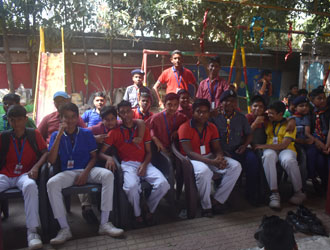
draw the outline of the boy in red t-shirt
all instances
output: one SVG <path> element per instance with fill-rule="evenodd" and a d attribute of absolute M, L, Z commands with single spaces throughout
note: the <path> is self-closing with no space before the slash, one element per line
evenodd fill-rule
<path fill-rule="evenodd" d="M 178 132 L 180 143 L 181 152 L 189 157 L 193 166 L 198 192 L 201 199 L 202 211 L 202 216 L 212 217 L 212 208 L 214 213 L 221 212 L 223 203 L 227 200 L 239 177 L 242 169 L 239 162 L 231 158 L 224 156 L 219 141 L 219 136 L 217 128 L 214 124 L 208 122 L 211 105 L 207 99 L 197 99 L 193 105 L 193 118 L 180 126 Z M 213 172 L 222 175 L 222 180 L 212 199 L 210 198 L 211 192 L 211 184 Z"/>
<path fill-rule="evenodd" d="M 133 139 L 137 136 L 137 126 L 134 125 L 133 118 L 133 114 L 130 103 L 126 101 L 123 101 L 118 104 L 118 112 L 123 124 L 120 126 L 110 131 L 105 141 L 100 153 L 100 157 L 106 161 L 105 167 L 115 171 L 115 164 L 113 158 L 105 153 L 110 146 L 115 146 L 122 161 L 121 165 L 124 175 L 124 180 L 123 189 L 127 195 L 129 201 L 132 205 L 134 209 L 135 221 L 135 226 L 138 227 L 142 226 L 143 220 L 141 213 L 140 202 L 140 194 L 141 190 L 140 181 L 145 180 L 153 186 L 152 191 L 147 201 L 149 211 L 145 217 L 147 225 L 153 224 L 153 214 L 155 211 L 161 198 L 166 194 L 170 187 L 166 179 L 160 171 L 150 163 L 151 159 L 151 150 L 150 145 L 151 139 L 149 129 L 146 128 L 143 139 L 139 144 L 132 143 Z"/>
<path fill-rule="evenodd" d="M 47 156 L 47 146 L 38 129 L 34 131 L 35 135 L 36 144 L 38 148 L 34 149 L 27 138 L 27 132 L 25 127 L 28 120 L 25 108 L 19 105 L 12 105 L 7 112 L 8 120 L 12 128 L 10 132 L 10 141 L 8 151 L 5 157 L 5 162 L 1 158 L 0 175 L 0 193 L 10 188 L 16 187 L 21 190 L 24 197 L 24 204 L 26 217 L 27 235 L 28 245 L 29 249 L 35 249 L 42 248 L 42 243 L 40 237 L 37 233 L 37 228 L 39 225 L 39 212 L 38 189 L 36 182 L 38 176 L 39 168 L 45 163 Z M 6 145 L 1 145 L 3 133 L 0 136 L 0 151 L 3 151 Z M 35 150 L 39 151 L 41 156 L 39 159 Z"/>
<path fill-rule="evenodd" d="M 134 115 L 134 119 L 140 119 L 145 121 L 154 114 L 150 111 L 150 110 L 152 102 L 152 98 L 151 95 L 150 90 L 145 87 L 141 87 L 138 94 L 138 107 L 137 107 L 133 109 Z"/>

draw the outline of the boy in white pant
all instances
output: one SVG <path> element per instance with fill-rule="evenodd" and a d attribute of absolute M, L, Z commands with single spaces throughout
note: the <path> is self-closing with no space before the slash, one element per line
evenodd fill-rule
<path fill-rule="evenodd" d="M 228 198 L 236 182 L 240 175 L 242 168 L 239 162 L 231 158 L 223 156 L 223 155 L 219 141 L 219 136 L 217 128 L 214 124 L 208 122 L 211 107 L 209 101 L 206 99 L 196 99 L 193 105 L 193 118 L 182 124 L 178 131 L 182 154 L 187 155 L 191 160 L 195 175 L 196 183 L 202 206 L 202 216 L 211 217 L 213 208 L 213 213 L 217 213 L 221 212 L 222 206 Z M 213 175 L 212 172 L 223 175 L 221 183 L 215 192 L 212 201 L 210 197 L 211 191 L 211 183 Z M 214 159 L 211 157 L 213 152 Z"/>
<path fill-rule="evenodd" d="M 139 182 L 143 179 L 152 185 L 152 190 L 147 202 L 149 210 L 145 217 L 146 223 L 148 226 L 154 224 L 153 215 L 157 207 L 159 202 L 169 189 L 170 186 L 163 174 L 154 166 L 150 163 L 151 159 L 151 150 L 150 146 L 151 140 L 149 129 L 146 128 L 143 139 L 140 143 L 134 143 L 133 140 L 137 135 L 138 131 L 137 127 L 133 121 L 133 113 L 130 102 L 126 101 L 123 101 L 118 104 L 118 112 L 123 124 L 109 132 L 108 137 L 104 140 L 104 144 L 100 153 L 100 157 L 106 161 L 106 167 L 114 171 L 115 169 L 115 164 L 112 157 L 104 153 L 111 145 L 115 146 L 122 161 L 121 164 L 124 174 L 124 181 L 123 188 L 128 198 L 134 209 L 135 221 L 135 227 L 141 227 L 143 224 L 143 218 L 141 214 L 140 201 L 141 186 Z"/>
<path fill-rule="evenodd" d="M 101 199 L 101 218 L 99 230 L 99 234 L 106 234 L 115 237 L 123 234 L 123 230 L 116 228 L 108 221 L 110 212 L 112 210 L 114 177 L 112 172 L 107 169 L 95 167 L 97 146 L 93 135 L 91 131 L 77 126 L 79 118 L 79 111 L 77 106 L 72 103 L 67 103 L 61 107 L 60 112 L 62 123 L 58 131 L 54 132 L 51 137 L 49 145 L 50 150 L 48 160 L 53 165 L 59 155 L 61 162 L 61 172 L 50 178 L 47 184 L 47 190 L 51 206 L 55 217 L 58 221 L 61 228 L 56 237 L 50 240 L 50 244 L 61 244 L 72 237 L 71 231 L 66 218 L 66 212 L 63 201 L 62 189 L 75 185 L 83 185 L 87 183 L 98 183 L 102 184 Z"/>
<path fill-rule="evenodd" d="M 16 187 L 22 191 L 24 198 L 24 203 L 26 219 L 28 245 L 29 249 L 37 249 L 42 247 L 42 243 L 40 237 L 37 233 L 37 228 L 39 225 L 39 205 L 38 188 L 35 180 L 38 178 L 38 172 L 40 167 L 45 163 L 47 156 L 47 146 L 39 131 L 30 129 L 28 132 L 25 127 L 28 120 L 25 108 L 19 105 L 14 105 L 9 108 L 7 115 L 12 130 L 3 131 L 0 135 L 0 193 L 10 188 Z M 29 141 L 33 137 L 27 134 L 34 133 L 34 142 Z M 6 136 L 9 144 L 3 145 Z"/>
<path fill-rule="evenodd" d="M 269 122 L 266 128 L 267 139 L 267 143 L 263 145 L 257 145 L 255 149 L 263 149 L 263 154 L 262 158 L 265 175 L 271 191 L 269 207 L 276 209 L 280 209 L 280 196 L 278 190 L 276 162 L 280 161 L 281 165 L 287 173 L 293 185 L 294 190 L 294 194 L 289 201 L 295 205 L 299 205 L 305 200 L 306 196 L 302 191 L 302 183 L 301 176 L 297 160 L 297 155 L 294 144 L 294 141 L 296 137 L 296 129 L 292 132 L 287 132 L 288 121 L 283 117 L 286 107 L 281 101 L 277 101 L 269 106 L 268 111 Z"/>

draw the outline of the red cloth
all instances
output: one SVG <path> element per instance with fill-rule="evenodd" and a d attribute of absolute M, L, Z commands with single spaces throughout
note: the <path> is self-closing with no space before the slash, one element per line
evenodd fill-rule
<path fill-rule="evenodd" d="M 181 105 L 180 107 L 179 105 L 178 112 L 179 112 L 187 116 L 188 119 L 191 119 L 193 114 L 192 105 L 190 104 L 188 108 L 189 109 L 182 109 Z"/>
<path fill-rule="evenodd" d="M 188 84 L 195 84 L 196 80 L 192 72 L 188 69 L 187 68 L 183 68 L 183 72 L 180 72 L 179 75 L 173 71 L 173 67 L 172 67 L 163 71 L 161 75 L 159 76 L 158 81 L 162 84 L 167 84 L 166 94 L 171 93 L 177 93 L 177 88 L 184 89 L 188 91 Z M 182 76 L 182 79 L 179 87 L 178 88 L 178 83 L 180 79 L 180 76 Z"/>
<path fill-rule="evenodd" d="M 134 108 L 136 109 L 133 109 L 134 115 L 133 119 L 140 119 L 145 121 L 152 116 L 153 116 L 153 113 L 149 111 L 148 115 L 142 115 L 142 113 L 139 113 L 138 108 Z"/>
<path fill-rule="evenodd" d="M 155 114 L 146 121 L 146 125 L 150 130 L 150 132 L 151 136 L 155 136 L 156 137 L 160 140 L 164 147 L 169 147 L 171 143 L 168 134 L 165 122 L 163 112 L 167 113 L 164 111 L 159 113 Z M 176 112 L 172 117 L 166 116 L 170 132 L 170 134 L 171 134 L 178 129 L 181 124 L 185 122 L 188 118 L 183 114 L 179 112 Z M 174 121 L 175 119 L 175 123 L 174 125 Z"/>
<path fill-rule="evenodd" d="M 129 131 L 126 127 L 125 129 L 123 126 L 111 130 L 108 134 L 108 136 L 104 141 L 104 143 L 110 146 L 113 145 L 115 146 L 118 152 L 119 156 L 122 161 L 132 161 L 143 162 L 145 157 L 145 146 L 144 144 L 151 141 L 150 132 L 148 128 L 146 128 L 143 139 L 140 144 L 136 145 L 135 143 L 128 143 L 124 141 L 129 139 Z M 138 136 L 138 131 L 137 126 L 135 126 L 134 133 L 134 137 Z"/>
<path fill-rule="evenodd" d="M 6 163 L 0 171 L 0 174 L 6 175 L 8 177 L 15 177 L 19 176 L 24 173 L 28 172 L 34 165 L 37 161 L 37 156 L 27 139 L 26 139 L 24 147 L 22 156 L 21 163 L 23 166 L 23 170 L 22 168 L 21 174 L 15 174 L 14 172 L 15 168 L 18 163 L 18 161 L 14 145 L 13 139 L 11 137 L 9 147 L 6 159 Z M 35 129 L 36 140 L 38 147 L 40 151 L 47 150 L 47 146 L 39 131 Z M 19 139 L 15 138 L 16 140 L 15 139 L 18 151 L 19 150 L 18 141 Z M 23 141 L 23 137 L 20 140 L 20 145 L 22 145 Z M 1 133 L 0 136 L 0 148 L 2 147 L 1 142 Z"/>
<path fill-rule="evenodd" d="M 217 127 L 212 123 L 207 123 L 207 126 L 202 139 L 200 139 L 199 135 L 195 128 L 194 129 L 191 125 L 191 120 L 189 120 L 182 124 L 178 130 L 179 142 L 190 141 L 192 148 L 192 150 L 196 153 L 201 154 L 200 150 L 200 146 L 205 145 L 205 154 L 209 154 L 211 151 L 210 142 L 214 140 L 219 140 L 219 136 Z M 183 149 L 180 143 L 180 149 L 182 154 L 186 156 L 186 154 Z"/>
<path fill-rule="evenodd" d="M 217 77 L 217 78 L 210 82 L 210 88 L 213 94 L 214 87 L 216 84 L 217 82 L 218 84 L 218 85 L 216 89 L 215 100 L 215 106 L 216 108 L 220 106 L 220 97 L 223 92 L 229 89 L 229 85 L 226 80 L 219 77 Z M 211 95 L 208 86 L 209 77 L 200 82 L 200 84 L 196 94 L 196 97 L 199 98 L 208 99 L 211 104 L 212 100 Z"/>
<path fill-rule="evenodd" d="M 56 111 L 44 117 L 40 124 L 39 123 L 38 129 L 45 140 L 46 140 L 47 144 L 49 144 L 50 138 L 53 132 L 58 131 L 60 123 L 60 115 L 58 111 Z M 78 126 L 83 128 L 87 127 L 81 118 L 80 116 L 79 119 Z"/>

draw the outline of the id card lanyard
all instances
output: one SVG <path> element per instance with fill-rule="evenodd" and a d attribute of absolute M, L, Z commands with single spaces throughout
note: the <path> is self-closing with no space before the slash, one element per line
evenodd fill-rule
<path fill-rule="evenodd" d="M 198 129 L 196 127 L 194 123 L 195 123 L 193 119 L 192 119 L 190 123 L 191 127 L 193 127 L 197 132 L 199 136 L 200 142 L 200 153 L 201 155 L 205 155 L 206 153 L 206 148 L 204 144 L 205 144 L 205 140 L 207 132 L 207 123 L 205 124 L 203 128 L 202 133 L 200 133 Z"/>
<path fill-rule="evenodd" d="M 141 111 L 139 106 L 137 109 L 139 114 L 141 115 L 142 119 L 143 120 L 149 116 L 149 112 L 145 114 L 147 115 L 144 115 Z"/>
<path fill-rule="evenodd" d="M 129 132 L 129 137 L 128 141 L 127 139 L 125 139 L 124 129 L 123 131 L 124 128 L 121 124 L 120 129 L 120 130 L 123 136 L 124 140 L 124 142 L 129 144 L 132 143 L 134 136 L 137 126 L 133 126 L 135 127 L 131 129 L 127 128 Z"/>
<path fill-rule="evenodd" d="M 182 75 L 179 76 L 179 71 L 175 70 L 175 67 L 173 66 L 172 69 L 175 77 L 176 79 L 176 82 L 177 82 L 177 92 L 178 92 L 178 90 L 180 90 L 180 86 L 182 81 Z M 178 76 L 179 76 L 179 79 L 178 79 Z M 176 74 L 176 73 L 178 73 Z M 183 69 L 183 68 L 182 69 Z"/>
<path fill-rule="evenodd" d="M 73 154 L 76 150 L 77 142 L 77 133 L 76 136 L 73 147 L 72 147 L 72 143 L 70 141 L 70 146 L 68 146 L 68 141 L 66 138 L 65 143 L 68 156 L 69 154 L 69 159 L 67 163 L 67 168 L 70 169 L 74 168 L 74 160 L 72 158 Z M 72 148 L 71 151 L 70 152 L 69 148 Z M 67 137 L 69 138 L 68 135 Z"/>
<path fill-rule="evenodd" d="M 164 110 L 163 115 L 165 123 L 168 136 L 169 140 L 170 143 L 171 141 L 171 130 L 169 129 L 169 125 L 166 117 L 166 113 Z M 172 128 L 176 127 L 175 126 L 176 120 L 174 115 Z"/>
<path fill-rule="evenodd" d="M 276 124 L 275 127 L 273 123 L 273 136 L 274 134 L 273 140 L 273 144 L 278 144 L 278 134 L 282 126 L 282 124 L 281 122 L 278 128 L 276 133 L 275 134 Z"/>
<path fill-rule="evenodd" d="M 214 85 L 213 92 L 210 86 L 210 80 L 207 81 L 208 89 L 209 93 L 211 97 L 211 109 L 214 109 L 215 107 L 215 97 L 217 89 L 219 82 L 220 81 L 216 80 L 216 84 Z"/>
<path fill-rule="evenodd" d="M 14 173 L 17 174 L 21 174 L 23 167 L 23 165 L 21 163 L 23 152 L 26 140 L 26 138 L 24 138 L 21 148 L 20 153 L 18 148 L 16 142 L 16 140 L 14 136 L 12 136 L 12 138 L 16 154 L 18 162 L 18 163 L 15 168 Z"/>

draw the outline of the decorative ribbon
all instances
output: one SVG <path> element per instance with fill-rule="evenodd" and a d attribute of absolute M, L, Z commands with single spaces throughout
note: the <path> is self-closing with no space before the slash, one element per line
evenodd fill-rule
<path fill-rule="evenodd" d="M 200 38 L 200 43 L 201 53 L 204 53 L 204 40 L 205 30 L 207 26 L 207 15 L 209 11 L 209 9 L 206 9 L 205 14 L 204 12 L 203 25 L 202 32 Z"/>
<path fill-rule="evenodd" d="M 289 49 L 288 53 L 285 56 L 285 60 L 286 62 L 291 55 L 292 53 L 292 22 L 289 22 L 288 40 L 287 45 Z"/>
<path fill-rule="evenodd" d="M 262 43 L 263 45 L 264 35 L 265 21 L 263 17 L 258 16 L 254 16 L 252 19 L 252 21 L 250 27 L 250 34 L 252 41 L 254 41 L 254 37 L 253 28 L 255 24 L 256 21 L 262 21 L 262 28 L 260 42 L 260 50 L 263 50 Z"/>

